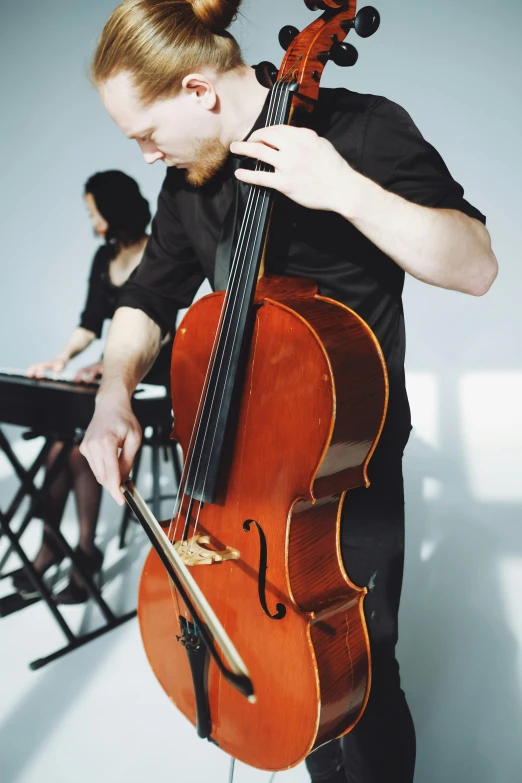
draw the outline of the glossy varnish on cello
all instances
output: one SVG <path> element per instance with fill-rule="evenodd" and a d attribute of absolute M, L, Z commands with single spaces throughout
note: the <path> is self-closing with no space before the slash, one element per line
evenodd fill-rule
<path fill-rule="evenodd" d="M 352 584 L 342 565 L 339 537 L 340 516 L 345 492 L 368 483 L 366 468 L 384 423 L 388 392 L 385 364 L 378 342 L 363 320 L 347 307 L 319 295 L 313 281 L 258 276 L 269 223 L 271 193 L 252 187 L 227 292 L 208 295 L 190 308 L 177 333 L 172 356 L 172 380 L 175 435 L 186 458 L 180 507 L 168 535 L 244 661 L 255 690 L 254 704 L 228 682 L 216 664 L 199 646 L 198 629 L 203 621 L 191 615 L 154 550 L 147 559 L 140 584 L 139 615 L 144 647 L 157 678 L 172 701 L 198 729 L 234 757 L 264 770 L 281 770 L 299 763 L 313 748 L 350 730 L 360 717 L 368 697 L 371 671 L 368 639 L 362 606 L 366 589 Z M 267 125 L 289 121 L 295 106 L 308 107 L 316 95 L 328 45 L 338 45 L 355 19 L 355 4 L 328 0 L 308 4 L 328 8 L 289 48 L 271 100 Z M 205 482 L 213 472 L 212 454 L 220 453 L 219 478 L 213 490 Z"/>

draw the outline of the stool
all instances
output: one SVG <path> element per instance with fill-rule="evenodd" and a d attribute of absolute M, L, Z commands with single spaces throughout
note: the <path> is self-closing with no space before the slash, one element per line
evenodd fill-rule
<path fill-rule="evenodd" d="M 176 443 L 170 439 L 171 428 L 158 425 L 147 427 L 144 432 L 141 446 L 136 455 L 131 474 L 131 480 L 137 484 L 143 450 L 146 446 L 151 449 L 152 497 L 145 500 L 152 506 L 153 514 L 160 520 L 161 508 L 161 502 L 165 500 L 176 500 L 177 493 L 161 494 L 160 485 L 161 472 L 160 467 L 160 453 L 163 449 L 164 461 L 168 462 L 171 456 L 175 482 L 175 491 L 181 485 L 182 469 Z M 129 522 L 132 517 L 132 511 L 126 503 L 123 513 L 120 529 L 120 535 L 119 548 L 124 548 L 126 535 Z"/>

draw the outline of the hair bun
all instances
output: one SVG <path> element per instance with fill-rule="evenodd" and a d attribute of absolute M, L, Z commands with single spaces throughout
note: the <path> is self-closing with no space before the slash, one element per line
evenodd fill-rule
<path fill-rule="evenodd" d="M 198 19 L 205 27 L 214 32 L 224 32 L 230 25 L 237 15 L 238 9 L 241 4 L 242 0 L 190 0 L 194 13 Z"/>

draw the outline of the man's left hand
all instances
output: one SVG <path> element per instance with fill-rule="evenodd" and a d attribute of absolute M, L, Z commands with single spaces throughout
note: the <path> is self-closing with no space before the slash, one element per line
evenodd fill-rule
<path fill-rule="evenodd" d="M 253 171 L 239 168 L 236 172 L 236 177 L 244 182 L 277 190 L 298 204 L 311 209 L 349 212 L 347 198 L 355 200 L 364 178 L 349 166 L 328 140 L 309 129 L 286 126 L 272 126 L 255 131 L 246 142 L 234 142 L 230 148 L 232 153 L 257 159 L 273 166 L 274 172 Z"/>

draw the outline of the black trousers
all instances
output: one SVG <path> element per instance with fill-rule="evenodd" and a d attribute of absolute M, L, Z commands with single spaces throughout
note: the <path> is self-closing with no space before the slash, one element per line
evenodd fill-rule
<path fill-rule="evenodd" d="M 341 534 L 342 552 L 346 571 L 354 582 L 369 589 L 364 604 L 371 648 L 372 666 L 372 683 L 369 700 L 364 714 L 354 729 L 340 740 L 334 740 L 310 754 L 306 762 L 312 781 L 340 780 L 338 770 L 343 767 L 348 783 L 412 783 L 415 763 L 415 732 L 410 712 L 400 685 L 399 667 L 395 657 L 395 648 L 398 637 L 398 613 L 403 573 L 404 549 L 404 496 L 402 470 L 402 455 L 404 446 L 391 446 L 383 442 L 376 449 L 369 466 L 370 487 L 356 489 L 347 493 L 342 518 Z"/>

